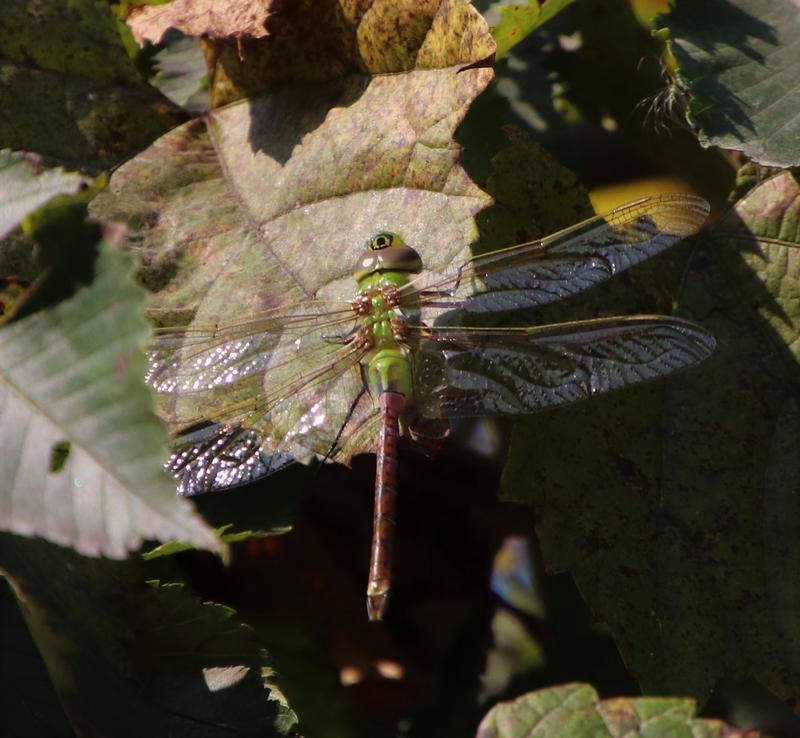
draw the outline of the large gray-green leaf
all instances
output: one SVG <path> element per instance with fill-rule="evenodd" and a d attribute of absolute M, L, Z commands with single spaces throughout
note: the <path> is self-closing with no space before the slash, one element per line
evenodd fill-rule
<path fill-rule="evenodd" d="M 680 735 L 695 738 L 757 738 L 758 733 L 738 731 L 717 720 L 694 718 L 696 707 L 693 700 L 669 698 L 620 698 L 600 700 L 596 691 L 587 684 L 568 684 L 523 695 L 512 702 L 500 703 L 487 714 L 478 729 L 477 738 L 675 738 Z"/>
<path fill-rule="evenodd" d="M 702 145 L 737 150 L 761 164 L 785 167 L 799 166 L 800 162 L 800 98 L 797 93 L 800 76 L 800 14 L 795 0 L 710 0 L 700 3 L 690 0 L 677 0 L 663 22 L 671 33 L 671 48 L 677 63 L 680 80 L 690 94 L 688 120 L 698 128 Z"/>
<path fill-rule="evenodd" d="M 760 184 L 717 225 L 696 255 L 681 292 L 679 313 L 702 323 L 717 338 L 717 351 L 704 364 L 657 386 L 638 388 L 537 418 L 517 430 L 504 482 L 506 495 L 534 503 L 539 517 L 537 532 L 547 568 L 571 572 L 595 615 L 609 624 L 626 663 L 647 692 L 678 692 L 704 698 L 723 675 L 753 675 L 785 699 L 800 690 L 800 590 L 791 572 L 800 564 L 797 503 L 800 477 L 800 341 L 800 232 L 798 228 L 800 189 L 787 173 Z"/>
<path fill-rule="evenodd" d="M 27 536 L 42 536 L 87 554 L 121 557 L 138 548 L 144 539 L 170 540 L 176 538 L 219 551 L 220 545 L 213 533 L 184 501 L 175 498 L 171 481 L 162 468 L 167 433 L 152 411 L 152 401 L 143 380 L 147 364 L 142 349 L 150 331 L 142 316 L 145 292 L 131 281 L 131 258 L 101 243 L 94 284 L 80 288 L 70 300 L 5 327 L 0 332 L 0 434 L 4 438 L 0 467 L 0 528 Z"/>
<path fill-rule="evenodd" d="M 484 20 L 465 0 L 458 0 L 404 14 L 392 3 L 376 0 L 356 23 L 336 29 L 329 42 L 349 48 L 357 42 L 364 63 L 373 71 L 404 70 L 393 74 L 348 73 L 326 83 L 297 82 L 278 91 L 211 111 L 205 119 L 174 130 L 115 173 L 108 192 L 95 200 L 92 211 L 104 218 L 130 224 L 130 243 L 142 262 L 143 279 L 155 293 L 152 304 L 161 322 L 195 319 L 199 324 L 231 319 L 288 302 L 318 297 L 348 299 L 354 292 L 353 269 L 365 241 L 380 230 L 397 231 L 420 251 L 429 266 L 444 264 L 478 237 L 473 215 L 491 202 L 458 164 L 460 149 L 451 136 L 474 98 L 492 78 L 491 68 L 464 68 L 485 59 L 495 47 Z M 375 439 L 370 432 L 352 444 L 351 454 L 372 446 Z M 350 416 L 354 424 L 372 409 L 365 400 Z M 342 408 L 349 407 L 354 397 L 333 397 Z"/>
<path fill-rule="evenodd" d="M 0 150 L 0 239 L 4 238 L 24 217 L 59 194 L 75 193 L 87 180 L 79 175 L 66 173 L 59 168 L 39 171 L 21 154 L 14 154 L 9 149 Z"/>
<path fill-rule="evenodd" d="M 0 567 L 9 578 L 31 632 L 42 655 L 66 713 L 79 736 L 127 738 L 181 736 L 212 738 L 234 735 L 271 738 L 288 733 L 296 720 L 275 693 L 265 688 L 261 671 L 270 665 L 253 631 L 241 622 L 230 608 L 202 601 L 179 586 L 145 581 L 151 574 L 148 566 L 139 561 L 121 562 L 86 558 L 45 542 L 0 534 Z"/>
<path fill-rule="evenodd" d="M 184 114 L 152 87 L 145 83 L 125 49 L 117 29 L 117 22 L 107 2 L 100 0 L 3 0 L 0 8 L 0 146 L 40 153 L 72 166 L 94 171 L 114 165 L 146 146 L 159 135 L 185 118 Z"/>

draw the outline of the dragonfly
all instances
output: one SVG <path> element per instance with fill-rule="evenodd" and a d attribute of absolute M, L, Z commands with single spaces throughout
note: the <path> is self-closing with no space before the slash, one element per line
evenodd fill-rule
<path fill-rule="evenodd" d="M 383 232 L 372 237 L 353 266 L 353 293 L 342 301 L 312 300 L 278 307 L 232 321 L 158 329 L 151 349 L 148 382 L 165 399 L 163 412 L 177 439 L 167 467 L 176 477 L 179 494 L 188 495 L 234 487 L 275 472 L 296 461 L 349 459 L 354 451 L 370 447 L 376 454 L 373 530 L 367 589 L 367 615 L 372 621 L 384 618 L 390 598 L 397 496 L 398 442 L 402 435 L 432 449 L 447 435 L 449 421 L 456 418 L 524 415 L 668 375 L 704 360 L 715 348 L 714 336 L 697 324 L 674 316 L 637 315 L 541 324 L 532 319 L 537 308 L 580 293 L 657 254 L 700 229 L 710 210 L 705 200 L 687 193 L 642 198 L 543 238 L 460 260 L 428 271 L 419 252 L 395 233 Z M 524 325 L 500 328 L 497 313 L 525 317 Z"/>

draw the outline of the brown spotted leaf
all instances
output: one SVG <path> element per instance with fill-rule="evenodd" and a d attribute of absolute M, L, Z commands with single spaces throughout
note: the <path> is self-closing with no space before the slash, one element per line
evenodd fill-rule
<path fill-rule="evenodd" d="M 267 35 L 266 24 L 268 18 L 274 11 L 275 0 L 231 0 L 221 3 L 216 0 L 174 0 L 166 5 L 145 5 L 134 8 L 129 14 L 127 20 L 135 39 L 141 44 L 147 41 L 158 44 L 168 29 L 174 28 L 187 35 L 208 37 L 213 39 L 248 38 L 258 39 Z"/>
<path fill-rule="evenodd" d="M 353 296 L 355 262 L 367 239 L 380 230 L 396 231 L 419 250 L 427 266 L 436 267 L 467 251 L 478 234 L 473 216 L 491 202 L 458 164 L 460 149 L 452 135 L 472 101 L 493 76 L 490 68 L 464 66 L 482 60 L 493 45 L 486 24 L 467 1 L 437 2 L 434 13 L 407 11 L 406 25 L 393 33 L 378 20 L 377 9 L 391 17 L 389 4 L 375 2 L 363 16 L 358 30 L 339 30 L 351 36 L 330 43 L 359 43 L 364 50 L 379 40 L 391 68 L 407 70 L 391 74 L 348 74 L 326 82 L 303 82 L 211 111 L 204 119 L 176 129 L 116 172 L 107 193 L 94 200 L 95 215 L 128 223 L 130 231 L 129 243 L 141 260 L 143 281 L 155 292 L 152 305 L 160 323 L 206 324 L 235 319 L 288 303 L 319 298 L 344 300 Z M 364 422 L 374 410 L 367 397 L 352 413 L 344 457 L 374 447 L 373 428 Z M 333 414 L 348 412 L 361 379 L 356 377 L 332 388 L 326 400 Z M 225 408 L 237 401 L 251 402 L 264 388 L 255 380 L 214 400 Z M 284 438 L 297 419 L 291 414 L 274 428 L 275 437 Z M 173 419 L 188 420 L 189 409 L 172 407 Z M 405 42 L 415 33 L 421 45 L 411 54 Z"/>

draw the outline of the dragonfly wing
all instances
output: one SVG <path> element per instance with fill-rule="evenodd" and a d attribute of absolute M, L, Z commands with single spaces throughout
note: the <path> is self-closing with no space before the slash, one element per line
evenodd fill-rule
<path fill-rule="evenodd" d="M 319 303 L 289 306 L 284 310 L 266 312 L 235 321 L 210 325 L 193 325 L 183 328 L 158 328 L 148 351 L 150 365 L 147 380 L 157 393 L 181 396 L 206 393 L 240 383 L 253 376 L 260 376 L 270 367 L 276 367 L 304 351 L 306 363 L 314 363 L 313 353 L 327 353 L 340 336 L 343 342 L 354 326 L 353 308 L 347 303 Z"/>
<path fill-rule="evenodd" d="M 568 297 L 604 281 L 654 255 L 699 229 L 709 213 L 708 203 L 701 198 L 686 194 L 647 197 L 617 208 L 604 216 L 597 216 L 540 240 L 479 256 L 413 282 L 423 305 L 435 310 L 456 309 L 472 313 L 505 311 L 535 307 Z M 431 314 L 423 314 L 423 321 L 430 323 Z"/>
<path fill-rule="evenodd" d="M 258 434 L 251 430 L 238 426 L 233 427 L 214 423 L 199 430 L 180 437 L 165 467 L 176 477 L 178 494 L 185 496 L 190 496 L 213 490 L 233 488 L 278 471 L 294 461 L 293 456 L 273 454 L 262 446 Z"/>
<path fill-rule="evenodd" d="M 366 350 L 353 346 L 339 348 L 323 368 L 305 369 L 297 365 L 295 377 L 291 382 L 281 384 L 247 402 L 237 404 L 208 427 L 178 437 L 168 467 L 177 478 L 181 494 L 191 494 L 233 487 L 272 473 L 295 461 L 306 461 L 315 456 L 330 458 L 337 456 L 356 407 L 361 405 L 366 392 L 358 365 Z"/>
<path fill-rule="evenodd" d="M 169 467 L 178 478 L 181 492 L 188 494 L 238 485 L 277 470 L 293 459 L 305 459 L 316 454 L 324 455 L 333 451 L 350 409 L 364 389 L 358 365 L 366 350 L 353 338 L 353 310 L 346 302 L 326 312 L 315 312 L 307 305 L 279 314 L 264 314 L 221 326 L 160 330 L 150 351 L 151 365 L 148 381 L 162 397 L 162 413 L 179 437 Z M 201 429 L 185 434 L 181 430 L 200 425 Z"/>
<path fill-rule="evenodd" d="M 498 329 L 419 329 L 419 343 L 414 354 L 415 390 L 422 414 L 432 417 L 460 417 L 527 414 L 549 407 L 571 403 L 626 386 L 664 376 L 703 360 L 714 350 L 714 338 L 698 325 L 681 319 L 658 316 L 631 316 L 522 328 Z"/>

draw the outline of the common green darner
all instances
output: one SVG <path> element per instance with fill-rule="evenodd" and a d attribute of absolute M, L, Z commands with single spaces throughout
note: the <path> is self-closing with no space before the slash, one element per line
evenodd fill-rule
<path fill-rule="evenodd" d="M 419 254 L 394 233 L 380 233 L 371 239 L 354 269 L 356 283 L 352 298 L 343 302 L 313 301 L 289 305 L 231 322 L 158 331 L 151 356 L 152 366 L 148 379 L 156 391 L 171 396 L 164 414 L 178 432 L 206 422 L 199 430 L 183 432 L 168 465 L 177 478 L 180 493 L 187 495 L 239 485 L 276 471 L 292 461 L 319 457 L 334 461 L 371 435 L 377 456 L 373 537 L 366 604 L 371 621 L 383 618 L 389 598 L 396 494 L 397 442 L 402 430 L 421 442 L 443 436 L 444 420 L 461 417 L 527 414 L 665 375 L 705 359 L 715 347 L 714 337 L 696 324 L 673 317 L 642 315 L 519 327 L 470 327 L 476 315 L 535 308 L 572 295 L 608 279 L 700 229 L 708 213 L 708 204 L 698 197 L 680 194 L 643 198 L 542 239 L 482 255 L 427 272 Z"/>

